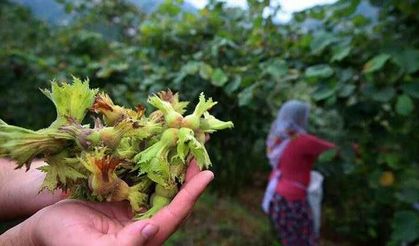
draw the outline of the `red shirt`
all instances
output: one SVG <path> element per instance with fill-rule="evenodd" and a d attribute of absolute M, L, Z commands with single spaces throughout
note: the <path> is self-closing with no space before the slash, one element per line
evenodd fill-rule
<path fill-rule="evenodd" d="M 310 172 L 315 161 L 321 153 L 331 148 L 335 147 L 335 145 L 331 143 L 318 138 L 312 135 L 306 134 L 301 134 L 291 141 L 286 147 L 279 161 L 279 168 L 281 172 L 281 177 L 275 191 L 288 200 L 295 200 L 304 199 L 306 196 L 306 189 L 310 182 Z M 304 186 L 305 187 L 297 187 L 296 182 Z"/>

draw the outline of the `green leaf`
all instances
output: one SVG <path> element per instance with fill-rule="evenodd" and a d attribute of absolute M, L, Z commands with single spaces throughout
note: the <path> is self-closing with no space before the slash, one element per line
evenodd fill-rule
<path fill-rule="evenodd" d="M 310 44 L 310 48 L 312 53 L 315 54 L 319 54 L 327 47 L 336 41 L 337 41 L 337 39 L 333 33 L 324 32 L 320 32 L 320 33 L 314 35 L 313 39 Z"/>
<path fill-rule="evenodd" d="M 168 0 L 166 0 L 158 6 L 158 11 L 162 13 L 165 13 L 169 15 L 174 16 L 178 15 L 181 11 L 182 10 L 179 4 L 174 1 Z"/>
<path fill-rule="evenodd" d="M 410 188 L 402 188 L 396 195 L 397 198 L 401 201 L 412 204 L 415 203 L 419 202 L 419 190 L 418 188 L 414 189 L 416 188 L 408 187 Z M 419 184 L 416 184 L 416 187 L 419 187 Z"/>
<path fill-rule="evenodd" d="M 355 91 L 356 87 L 355 85 L 351 84 L 347 84 L 343 85 L 339 90 L 339 92 L 338 96 L 343 97 L 348 97 Z"/>
<path fill-rule="evenodd" d="M 401 88 L 405 93 L 410 95 L 411 96 L 415 98 L 419 98 L 419 81 L 411 83 L 402 85 Z"/>
<path fill-rule="evenodd" d="M 307 68 L 305 71 L 305 76 L 308 78 L 327 78 L 333 75 L 334 74 L 334 70 L 328 65 L 324 64 L 318 64 L 320 65 L 315 65 Z"/>
<path fill-rule="evenodd" d="M 182 66 L 182 71 L 187 74 L 191 75 L 195 74 L 199 71 L 201 63 L 196 61 L 189 61 L 189 62 Z"/>
<path fill-rule="evenodd" d="M 63 159 L 61 161 L 55 160 L 54 162 L 50 162 L 50 165 L 46 165 L 38 168 L 38 169 L 47 174 L 41 186 L 41 190 L 46 189 L 50 191 L 57 189 L 59 184 L 63 185 L 67 185 L 69 181 L 74 181 L 80 178 L 86 178 L 86 176 L 82 174 L 78 171 L 72 167 Z"/>
<path fill-rule="evenodd" d="M 192 138 L 188 143 L 191 153 L 195 158 L 200 169 L 208 168 L 211 164 L 211 161 L 206 149 L 204 145 L 199 142 L 196 138 Z"/>
<path fill-rule="evenodd" d="M 205 63 L 201 63 L 199 71 L 199 73 L 202 78 L 207 80 L 210 79 L 213 73 L 213 68 L 209 65 Z"/>
<path fill-rule="evenodd" d="M 395 91 L 392 87 L 384 87 L 386 88 L 379 89 L 375 89 L 370 93 L 372 93 L 371 96 L 373 100 L 381 102 L 387 102 L 391 100 L 394 96 L 396 92 Z"/>
<path fill-rule="evenodd" d="M 267 67 L 265 71 L 273 77 L 273 78 L 278 79 L 287 74 L 288 72 L 288 67 L 284 60 L 277 60 L 275 61 Z"/>
<path fill-rule="evenodd" d="M 414 108 L 414 106 L 413 102 L 410 97 L 404 94 L 405 95 L 401 95 L 397 98 L 396 107 L 396 112 L 401 115 L 406 116 L 412 112 Z"/>
<path fill-rule="evenodd" d="M 188 128 L 180 128 L 178 134 L 177 149 L 177 153 L 175 157 L 177 157 L 184 162 L 187 155 L 189 151 L 189 146 L 188 148 L 187 142 L 194 138 L 194 134 L 192 130 Z"/>
<path fill-rule="evenodd" d="M 60 83 L 53 81 L 51 87 L 50 91 L 46 89 L 42 90 L 43 94 L 49 98 L 54 104 L 56 108 L 57 113 L 57 117 L 56 121 L 52 125 L 55 127 L 59 127 L 66 123 L 68 119 L 72 119 L 80 123 L 84 118 L 88 110 L 93 105 L 98 89 L 89 89 L 89 80 L 87 79 L 83 81 L 73 76 L 73 83 L 68 83 L 64 82 Z"/>
<path fill-rule="evenodd" d="M 337 47 L 333 49 L 333 55 L 331 59 L 331 62 L 337 61 L 341 61 L 342 60 L 349 55 L 352 48 L 350 45 L 345 45 L 347 46 L 337 46 Z"/>
<path fill-rule="evenodd" d="M 380 70 L 384 65 L 390 58 L 391 56 L 388 54 L 381 54 L 376 56 L 370 60 L 364 65 L 363 72 L 365 73 L 369 73 Z"/>
<path fill-rule="evenodd" d="M 240 86 L 242 82 L 241 76 L 240 75 L 236 75 L 234 79 L 229 82 L 224 88 L 225 92 L 230 95 L 237 90 Z"/>
<path fill-rule="evenodd" d="M 357 15 L 352 18 L 352 23 L 353 21 L 354 26 L 359 27 L 365 26 L 367 24 L 371 22 L 370 19 L 367 18 L 363 15 Z"/>
<path fill-rule="evenodd" d="M 400 164 L 400 157 L 401 157 L 399 153 L 383 153 L 383 158 L 389 167 L 393 168 L 394 169 L 398 169 Z"/>
<path fill-rule="evenodd" d="M 407 49 L 400 52 L 395 52 L 397 53 L 393 54 L 393 58 L 396 64 L 400 66 L 406 73 L 414 73 L 419 70 L 419 50 L 415 49 Z"/>
<path fill-rule="evenodd" d="M 201 92 L 199 97 L 199 101 L 198 103 L 195 107 L 193 114 L 195 116 L 199 119 L 201 116 L 215 105 L 218 103 L 216 102 L 214 102 L 211 97 L 206 100 L 203 92 Z"/>
<path fill-rule="evenodd" d="M 67 13 L 71 13 L 73 10 L 74 6 L 70 3 L 66 3 L 64 6 L 66 14 Z"/>
<path fill-rule="evenodd" d="M 417 212 L 406 210 L 401 211 L 397 211 L 394 216 L 392 224 L 393 230 L 392 235 L 392 239 L 399 242 L 404 242 L 408 243 L 413 241 L 419 238 L 419 217 Z"/>
<path fill-rule="evenodd" d="M 254 90 L 254 86 L 251 86 L 241 91 L 238 95 L 238 102 L 239 106 L 245 106 L 247 105 L 252 101 L 253 97 Z"/>
<path fill-rule="evenodd" d="M 100 69 L 96 74 L 97 77 L 100 78 L 106 78 L 110 77 L 113 73 L 117 72 L 121 72 L 127 70 L 129 66 L 127 63 L 118 63 L 114 64 L 107 64 Z"/>
<path fill-rule="evenodd" d="M 216 118 L 212 115 L 207 112 L 204 115 L 204 119 L 201 119 L 200 126 L 201 130 L 202 130 L 206 133 L 212 133 L 218 130 L 221 130 L 234 127 L 234 124 L 230 121 L 222 121 Z"/>
<path fill-rule="evenodd" d="M 211 83 L 215 86 L 220 87 L 224 85 L 228 80 L 228 78 L 224 72 L 220 68 L 216 68 L 211 77 Z"/>
<path fill-rule="evenodd" d="M 322 86 L 316 90 L 312 95 L 313 99 L 317 101 L 323 100 L 330 97 L 335 93 L 336 89 L 335 87 Z"/>
<path fill-rule="evenodd" d="M 154 181 L 155 182 L 163 186 L 167 186 L 168 185 L 171 178 L 169 164 L 165 158 L 159 157 L 154 157 L 150 162 L 143 165 L 142 166 L 142 167 L 147 174 L 147 177 Z"/>
<path fill-rule="evenodd" d="M 319 157 L 319 161 L 322 162 L 329 162 L 333 160 L 333 159 L 336 155 L 337 154 L 336 149 L 330 149 L 322 153 Z"/>

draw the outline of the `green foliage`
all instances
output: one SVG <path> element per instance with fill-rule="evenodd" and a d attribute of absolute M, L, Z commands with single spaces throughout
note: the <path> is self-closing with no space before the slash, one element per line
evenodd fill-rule
<path fill-rule="evenodd" d="M 419 238 L 419 218 L 418 214 L 411 211 L 399 211 L 395 213 L 392 227 L 393 226 L 394 230 L 392 235 L 392 239 L 395 241 L 399 241 L 412 242 L 418 238 Z"/>
<path fill-rule="evenodd" d="M 104 87 L 120 103 L 132 106 L 146 101 L 146 95 L 167 88 L 182 92 L 185 101 L 195 99 L 202 91 L 218 100 L 220 105 L 211 112 L 218 118 L 227 118 L 235 122 L 234 130 L 216 134 L 210 139 L 209 150 L 217 177 L 214 187 L 218 192 L 245 192 L 245 185 L 253 183 L 251 174 L 257 170 L 267 170 L 264 143 L 269 126 L 282 102 L 289 99 L 301 99 L 311 102 L 310 131 L 337 143 L 340 147 L 339 158 L 332 158 L 330 153 L 320 161 L 318 168 L 325 174 L 325 230 L 351 241 L 374 244 L 413 242 L 419 240 L 416 231 L 404 228 L 417 228 L 418 220 L 405 222 L 407 216 L 419 213 L 412 205 L 419 202 L 419 160 L 416 153 L 419 148 L 418 116 L 419 84 L 419 36 L 418 1 L 376 1 L 358 0 L 340 1 L 332 5 L 316 7 L 296 14 L 294 21 L 286 24 L 273 24 L 272 17 L 262 18 L 262 12 L 268 1 L 249 1 L 249 10 L 228 8 L 221 2 L 213 1 L 205 8 L 195 13 L 183 12 L 176 1 L 167 1 L 151 14 L 145 15 L 124 1 L 106 0 L 81 9 L 76 6 L 73 10 L 84 13 L 70 25 L 58 28 L 50 27 L 32 17 L 28 11 L 9 3 L 0 3 L 0 90 L 4 93 L 0 100 L 0 117 L 10 123 L 34 127 L 46 126 L 54 117 L 53 108 L 35 106 L 48 104 L 43 98 L 33 96 L 33 88 L 46 87 L 49 79 L 64 79 L 67 74 L 89 78 L 93 87 Z M 366 5 L 373 9 L 368 16 L 359 9 Z M 116 15 L 122 17 L 118 24 L 112 21 Z M 311 20 L 317 23 L 314 27 L 308 24 Z M 40 114 L 46 117 L 38 122 Z M 358 152 L 354 154 L 354 142 Z"/>
<path fill-rule="evenodd" d="M 384 65 L 390 58 L 391 56 L 387 54 L 381 54 L 376 56 L 367 62 L 364 66 L 364 73 L 369 73 L 377 71 L 381 69 Z"/>

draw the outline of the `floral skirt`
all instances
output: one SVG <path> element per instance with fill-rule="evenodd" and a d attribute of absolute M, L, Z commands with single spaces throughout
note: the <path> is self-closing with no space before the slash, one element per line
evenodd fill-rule
<path fill-rule="evenodd" d="M 318 239 L 314 232 L 312 215 L 310 206 L 306 199 L 293 201 L 288 201 L 278 194 L 275 194 L 270 205 L 269 215 L 275 229 L 280 238 L 282 244 L 286 246 L 309 246 L 318 245 Z"/>

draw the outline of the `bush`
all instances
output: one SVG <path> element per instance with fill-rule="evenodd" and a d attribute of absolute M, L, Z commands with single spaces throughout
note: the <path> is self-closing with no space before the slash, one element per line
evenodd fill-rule
<path fill-rule="evenodd" d="M 0 3 L 0 74 L 0 87 L 4 95 L 0 98 L 1 118 L 11 123 L 38 128 L 43 126 L 53 118 L 52 108 L 44 108 L 43 97 L 33 96 L 34 88 L 46 87 L 49 79 L 66 79 L 72 74 L 79 77 L 89 77 L 93 85 L 108 90 L 120 103 L 132 106 L 145 101 L 148 94 L 167 88 L 180 92 L 185 100 L 194 99 L 202 91 L 220 102 L 214 114 L 221 119 L 231 119 L 235 124 L 234 130 L 214 135 L 209 146 L 216 174 L 215 189 L 221 193 L 245 192 L 246 185 L 251 185 L 253 172 L 267 171 L 268 167 L 264 154 L 264 141 L 271 122 L 282 102 L 292 98 L 307 100 L 312 104 L 311 131 L 340 145 L 340 159 L 336 160 L 324 155 L 318 167 L 326 176 L 325 213 L 326 231 L 354 242 L 364 242 L 397 244 L 418 241 L 419 212 L 412 206 L 419 202 L 418 135 L 419 62 L 418 1 L 364 1 L 358 0 L 340 1 L 332 5 L 316 7 L 296 14 L 294 20 L 286 24 L 274 24 L 272 16 L 263 18 L 262 14 L 269 1 L 248 0 L 248 10 L 228 8 L 221 2 L 213 1 L 205 8 L 194 13 L 183 11 L 178 1 L 166 1 L 150 14 L 146 15 L 126 2 L 107 0 L 72 9 L 81 13 L 69 26 L 49 26 L 33 18 L 28 11 L 9 3 Z M 354 142 L 358 147 L 358 155 L 352 151 Z M 122 21 L 114 21 L 117 15 Z"/>

